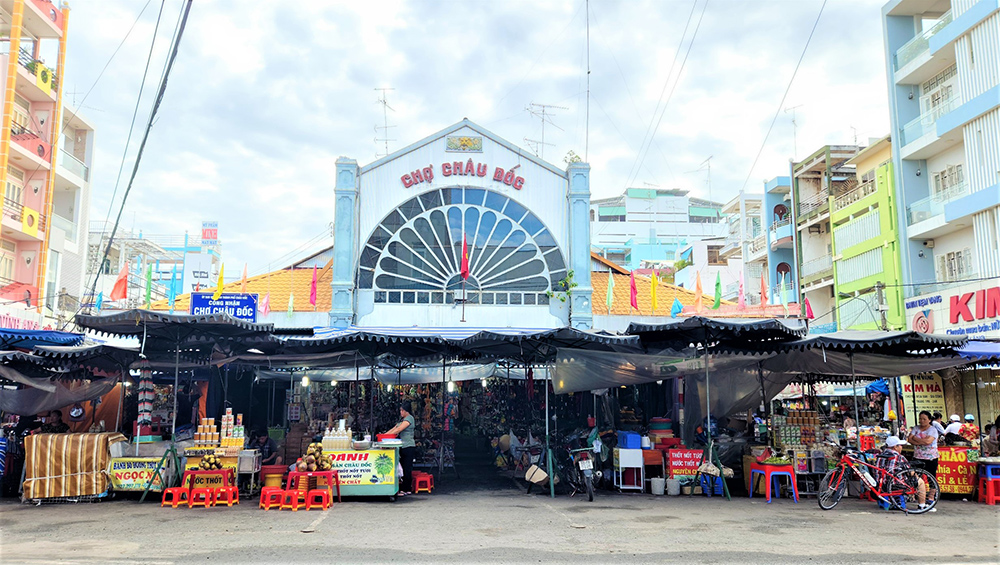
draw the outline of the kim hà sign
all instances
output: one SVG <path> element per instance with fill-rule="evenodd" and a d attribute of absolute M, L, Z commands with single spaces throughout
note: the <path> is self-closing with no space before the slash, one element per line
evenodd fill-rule
<path fill-rule="evenodd" d="M 993 279 L 964 284 L 942 292 L 917 296 L 906 300 L 904 304 L 910 329 L 925 333 L 943 333 L 951 335 L 962 335 L 979 338 L 1000 338 L 1000 279 Z"/>

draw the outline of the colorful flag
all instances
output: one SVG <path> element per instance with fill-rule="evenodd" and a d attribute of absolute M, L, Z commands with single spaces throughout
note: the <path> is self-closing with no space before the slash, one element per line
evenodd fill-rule
<path fill-rule="evenodd" d="M 317 267 L 314 265 L 311 284 L 310 297 L 309 301 L 311 305 L 315 306 L 317 302 Z"/>
<path fill-rule="evenodd" d="M 99 292 L 99 293 L 96 300 L 96 306 L 95 304 L 98 314 L 101 310 L 103 305 L 104 296 L 103 298 L 103 292 Z"/>
<path fill-rule="evenodd" d="M 294 311 L 294 295 L 290 292 L 289 299 L 287 309 L 287 315 L 290 319 L 293 315 Z"/>
<path fill-rule="evenodd" d="M 270 310 L 269 301 L 269 293 L 267 293 L 260 303 L 258 309 L 261 314 L 265 316 L 269 314 Z"/>
<path fill-rule="evenodd" d="M 177 267 L 175 263 L 172 270 L 171 282 L 168 297 L 169 308 L 171 314 L 173 313 L 175 308 L 176 292 L 176 285 Z"/>
<path fill-rule="evenodd" d="M 637 296 L 637 289 L 635 280 L 634 275 L 634 271 L 630 271 L 630 301 L 631 307 L 638 311 Z"/>
<path fill-rule="evenodd" d="M 721 304 L 722 289 L 721 280 L 721 272 L 717 272 L 717 278 L 715 284 L 714 302 L 711 308 L 714 309 L 718 309 Z"/>
<path fill-rule="evenodd" d="M 128 275 L 129 269 L 129 264 L 127 261 L 119 273 L 109 297 L 112 301 L 121 300 L 127 298 Z"/>
<path fill-rule="evenodd" d="M 815 317 L 808 298 L 804 298 L 804 302 L 806 318 L 810 320 Z"/>
<path fill-rule="evenodd" d="M 200 292 L 200 281 L 199 281 L 197 282 L 196 283 L 195 292 Z"/>
<path fill-rule="evenodd" d="M 468 247 L 466 237 L 463 233 L 462 261 L 461 259 L 461 275 L 462 279 L 468 279 L 470 274 L 469 257 Z"/>
<path fill-rule="evenodd" d="M 240 292 L 246 295 L 247 291 L 247 264 L 245 263 L 243 272 L 241 280 L 241 288 Z"/>
<path fill-rule="evenodd" d="M 145 292 L 145 299 L 144 303 L 148 305 L 151 304 L 152 278 L 152 263 L 148 263 L 146 271 Z"/>
<path fill-rule="evenodd" d="M 740 276 L 739 286 L 738 301 L 738 308 L 742 310 L 746 308 L 744 289 L 744 274 L 741 269 Z"/>
<path fill-rule="evenodd" d="M 701 313 L 703 306 L 703 294 L 702 285 L 700 277 L 700 271 L 696 273 L 695 298 L 694 308 L 696 313 Z"/>
<path fill-rule="evenodd" d="M 768 290 L 767 275 L 766 271 L 762 272 L 761 281 L 760 294 L 761 292 L 761 307 L 764 308 L 767 306 L 768 300 Z"/>
<path fill-rule="evenodd" d="M 651 283 L 651 296 L 653 313 L 654 315 L 658 305 L 657 295 L 658 277 L 655 269 L 652 270 Z"/>
<path fill-rule="evenodd" d="M 218 300 L 221 298 L 223 291 L 224 264 L 222 264 L 219 271 L 216 290 L 212 296 L 212 300 Z"/>
<path fill-rule="evenodd" d="M 609 316 L 613 305 L 614 297 L 614 285 L 615 287 L 614 278 L 614 272 L 610 271 L 608 273 L 608 282 L 606 299 L 606 303 Z"/>
<path fill-rule="evenodd" d="M 683 310 L 683 304 L 676 297 L 671 308 L 671 317 L 676 318 Z"/>

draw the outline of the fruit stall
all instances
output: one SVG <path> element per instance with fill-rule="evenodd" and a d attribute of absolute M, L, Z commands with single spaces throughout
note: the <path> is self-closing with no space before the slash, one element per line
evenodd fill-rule
<path fill-rule="evenodd" d="M 373 497 L 384 496 L 393 497 L 399 492 L 399 477 L 397 471 L 399 456 L 398 441 L 384 440 L 376 443 L 361 441 L 353 441 L 351 449 L 336 449 L 326 452 L 322 443 L 316 442 L 309 444 L 304 455 L 295 464 L 295 470 L 299 472 L 336 471 L 342 497 L 356 496 Z"/>

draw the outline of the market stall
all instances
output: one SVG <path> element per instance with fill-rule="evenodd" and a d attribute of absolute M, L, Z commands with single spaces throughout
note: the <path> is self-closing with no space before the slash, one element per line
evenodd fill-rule
<path fill-rule="evenodd" d="M 112 450 L 119 451 L 121 443 L 127 441 L 120 433 L 87 433 L 83 434 L 36 434 L 25 438 L 25 461 L 24 500 L 49 500 L 92 498 L 105 496 L 111 483 L 111 479 L 106 472 L 114 455 Z"/>

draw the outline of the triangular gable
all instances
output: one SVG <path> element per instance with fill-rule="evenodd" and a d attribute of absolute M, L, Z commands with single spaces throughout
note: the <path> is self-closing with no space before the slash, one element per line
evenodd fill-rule
<path fill-rule="evenodd" d="M 463 128 L 469 128 L 486 138 L 516 154 L 519 158 L 523 158 L 532 162 L 563 178 L 567 178 L 567 172 L 537 157 L 529 151 L 510 143 L 492 132 L 467 119 L 463 120 L 450 126 L 364 166 L 359 170 L 362 175 L 379 167 L 439 140 Z"/>

